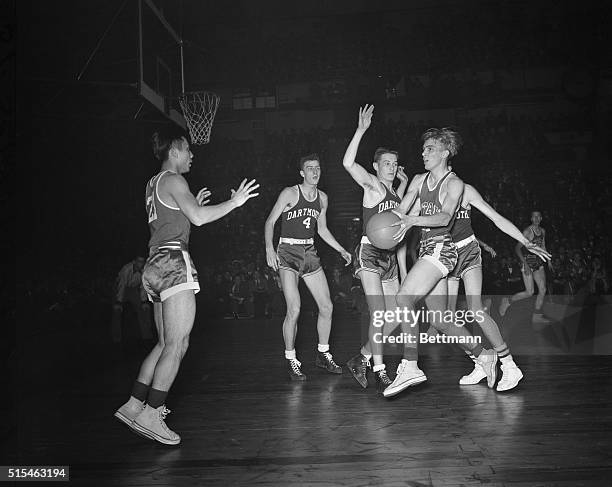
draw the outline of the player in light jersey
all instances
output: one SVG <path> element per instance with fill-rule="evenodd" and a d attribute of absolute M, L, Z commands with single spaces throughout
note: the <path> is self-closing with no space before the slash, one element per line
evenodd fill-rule
<path fill-rule="evenodd" d="M 149 181 L 146 187 L 146 206 L 151 237 L 149 241 L 149 255 L 143 271 L 143 285 L 154 305 L 154 313 L 158 334 L 158 342 L 142 363 L 129 400 L 115 412 L 115 416 L 140 435 L 167 444 L 174 445 L 180 443 L 180 436 L 165 425 L 165 418 L 170 411 L 165 407 L 166 398 L 177 374 L 182 359 L 188 348 L 189 336 L 194 322 L 196 307 L 195 295 L 199 290 L 197 273 L 188 251 L 191 224 L 199 226 L 219 219 L 257 195 L 254 191 L 260 186 L 254 181 L 243 180 L 237 190 L 232 190 L 231 198 L 223 203 L 204 207 L 208 193 L 204 188 L 194 198 L 183 175 L 189 171 L 193 157 L 185 133 L 176 127 L 154 133 L 152 141 L 154 155 L 162 164 L 160 172 Z"/>
<path fill-rule="evenodd" d="M 521 263 L 522 274 L 525 287 L 524 291 L 514 294 L 510 299 L 504 298 L 500 306 L 499 312 L 503 316 L 511 303 L 530 297 L 534 294 L 534 281 L 537 286 L 538 292 L 536 299 L 534 315 L 534 319 L 539 320 L 544 320 L 542 312 L 542 308 L 546 291 L 546 274 L 543 265 L 543 261 L 525 250 L 530 251 L 520 240 L 515 247 L 515 252 Z M 531 243 L 546 250 L 545 241 L 545 230 L 540 226 L 542 219 L 542 215 L 540 211 L 533 211 L 531 214 L 531 225 L 526 228 L 523 233 L 524 237 Z M 551 269 L 551 263 L 549 259 L 548 265 Z"/>
<path fill-rule="evenodd" d="M 301 158 L 299 164 L 303 182 L 295 186 L 285 188 L 280 194 L 265 223 L 265 238 L 267 265 L 279 272 L 281 283 L 287 306 L 287 311 L 283 324 L 283 335 L 285 343 L 285 357 L 288 362 L 288 372 L 292 380 L 306 380 L 306 376 L 301 369 L 301 363 L 297 358 L 295 348 L 297 325 L 301 304 L 298 288 L 299 278 L 303 279 L 318 306 L 317 328 L 319 340 L 315 364 L 331 373 L 342 374 L 342 369 L 334 361 L 329 349 L 329 340 L 333 308 L 327 280 L 314 245 L 314 237 L 317 232 L 323 240 L 340 253 L 348 265 L 351 261 L 351 255 L 334 238 L 327 226 L 326 215 L 328 204 L 328 196 L 317 188 L 321 174 L 320 160 L 317 154 L 311 154 Z M 280 241 L 276 250 L 273 245 L 274 224 L 282 216 Z"/>
<path fill-rule="evenodd" d="M 488 386 L 493 387 L 496 377 L 497 353 L 493 350 L 485 350 L 471 335 L 467 329 L 442 320 L 443 313 L 447 310 L 448 293 L 446 276 L 454 269 L 457 261 L 457 250 L 450 233 L 464 186 L 463 182 L 448 168 L 450 158 L 456 155 L 461 144 L 459 133 L 447 128 L 427 130 L 422 137 L 424 166 L 428 172 L 414 177 L 402 202 L 395 212 L 401 219 L 395 225 L 400 227 L 394 238 L 400 241 L 411 226 L 422 227 L 419 257 L 408 273 L 397 296 L 397 305 L 410 311 L 415 311 L 417 302 L 424 298 L 430 317 L 430 324 L 442 333 L 460 338 L 463 342 L 463 348 L 473 354 L 487 375 Z M 390 397 L 426 379 L 413 357 L 405 355 L 398 368 L 395 380 L 384 392 L 385 397 Z M 416 328 L 418 323 L 409 323 Z"/>
<path fill-rule="evenodd" d="M 396 208 L 401 200 L 401 196 L 393 190 L 392 186 L 398 171 L 398 155 L 396 151 L 380 147 L 375 151 L 373 166 L 375 174 L 369 172 L 355 160 L 361 139 L 371 124 L 374 107 L 366 105 L 359 110 L 358 126 L 344 156 L 343 165 L 352 177 L 363 189 L 362 211 L 363 215 L 363 231 L 361 240 L 355 251 L 354 263 L 355 275 L 360 278 L 369 309 L 370 319 L 368 330 L 368 339 L 364 339 L 360 353 L 350 359 L 347 363 L 350 372 L 362 387 L 367 388 L 367 369 L 370 365 L 370 358 L 374 361 L 373 371 L 375 375 L 378 391 L 382 392 L 392 381 L 388 377 L 383 359 L 383 349 L 381 341 L 374 338 L 374 334 L 381 330 L 373 325 L 375 316 L 389 309 L 390 302 L 388 298 L 395 304 L 393 299 L 399 288 L 397 256 L 395 249 L 385 250 L 375 247 L 369 240 L 365 231 L 369 219 L 376 214 Z M 398 190 L 402 195 L 408 183 L 405 176 Z M 416 360 L 416 344 L 412 349 Z"/>
<path fill-rule="evenodd" d="M 505 391 L 514 388 L 523 377 L 522 372 L 515 363 L 509 349 L 502 336 L 498 326 L 485 309 L 482 302 L 482 261 L 480 247 L 472 228 L 471 221 L 472 206 L 477 208 L 502 231 L 522 244 L 541 262 L 551 259 L 551 255 L 542 248 L 528 240 L 515 225 L 501 215 L 487 203 L 473 186 L 465 184 L 461 202 L 457 210 L 455 220 L 450 232 L 458 252 L 457 264 L 448 276 L 449 309 L 455 311 L 460 279 L 463 279 L 468 308 L 481 318 L 477 322 L 496 352 L 501 362 L 502 377 L 497 385 L 497 391 Z M 486 373 L 473 354 L 467 353 L 474 362 L 474 370 L 468 375 L 461 378 L 459 383 L 463 385 L 476 384 L 486 377 Z"/>

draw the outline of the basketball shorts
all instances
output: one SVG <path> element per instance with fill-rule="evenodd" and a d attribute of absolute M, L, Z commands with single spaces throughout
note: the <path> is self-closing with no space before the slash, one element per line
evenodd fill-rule
<path fill-rule="evenodd" d="M 533 254 L 529 253 L 529 254 L 525 255 L 525 260 L 532 272 L 534 272 L 538 270 L 542 267 L 543 267 L 543 262 L 540 258 Z"/>
<path fill-rule="evenodd" d="M 179 292 L 186 290 L 193 290 L 195 294 L 200 290 L 198 279 L 198 275 L 191 258 L 188 252 L 179 246 L 162 246 L 152 250 L 143 270 L 142 282 L 150 301 L 157 302 L 162 302 L 169 297 Z"/>
<path fill-rule="evenodd" d="M 452 271 L 449 273 L 448 278 L 457 280 L 463 278 L 466 272 L 475 268 L 482 267 L 482 260 L 480 244 L 475 240 L 466 245 L 457 249 L 457 263 Z"/>
<path fill-rule="evenodd" d="M 455 267 L 457 263 L 457 251 L 456 246 L 449 234 L 445 234 L 424 239 L 420 241 L 419 258 L 432 262 L 442 273 L 442 277 L 446 277 Z"/>
<path fill-rule="evenodd" d="M 276 251 L 280 261 L 279 268 L 291 271 L 295 273 L 300 277 L 305 277 L 316 273 L 322 270 L 319 258 L 314 244 L 299 244 L 279 243 Z"/>
<path fill-rule="evenodd" d="M 377 273 L 380 277 L 382 282 L 390 281 L 398 279 L 398 264 L 395 250 L 384 250 L 376 247 L 370 243 L 360 242 L 355 249 L 353 257 L 354 274 L 357 278 L 360 272 L 364 271 Z"/>

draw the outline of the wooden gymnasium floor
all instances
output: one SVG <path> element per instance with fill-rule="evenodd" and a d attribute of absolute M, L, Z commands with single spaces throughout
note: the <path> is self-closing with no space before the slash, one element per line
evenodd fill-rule
<path fill-rule="evenodd" d="M 526 345 L 540 341 L 540 350 L 525 348 L 516 358 L 526 377 L 517 389 L 508 393 L 497 393 L 484 385 L 458 386 L 457 379 L 471 368 L 464 355 L 447 345 L 426 345 L 420 363 L 429 381 L 388 401 L 376 394 L 374 385 L 363 391 L 346 371 L 339 377 L 314 368 L 315 329 L 313 316 L 302 317 L 297 349 L 309 381 L 295 384 L 287 380 L 279 320 L 206 320 L 201 309 L 192 337 L 191 345 L 167 404 L 172 411 L 167 423 L 183 436 L 180 447 L 167 447 L 138 437 L 111 415 L 126 398 L 145 348 L 131 344 L 118 353 L 93 335 L 69 326 L 31 337 L 10 366 L 14 377 L 12 411 L 5 415 L 17 422 L 3 446 L 2 465 L 70 465 L 72 485 L 103 486 L 196 486 L 266 485 L 285 486 L 327 485 L 452 486 L 612 486 L 612 355 L 576 355 L 561 345 L 563 334 L 534 330 L 526 315 L 505 332 Z M 335 317 L 332 343 L 336 360 L 343 363 L 359 349 L 358 317 L 348 315 Z"/>

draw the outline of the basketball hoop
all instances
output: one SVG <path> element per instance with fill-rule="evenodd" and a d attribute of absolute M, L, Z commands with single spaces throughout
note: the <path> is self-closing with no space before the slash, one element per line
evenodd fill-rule
<path fill-rule="evenodd" d="M 219 96 L 211 92 L 202 91 L 198 92 L 185 93 L 179 97 L 179 102 L 183 112 L 193 144 L 200 145 L 209 143 L 211 131 L 214 119 L 220 100 Z"/>

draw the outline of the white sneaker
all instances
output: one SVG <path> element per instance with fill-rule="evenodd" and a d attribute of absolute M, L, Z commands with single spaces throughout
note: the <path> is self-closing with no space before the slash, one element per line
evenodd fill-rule
<path fill-rule="evenodd" d="M 492 349 L 491 350 L 485 349 L 477 358 L 477 364 L 481 366 L 487 378 L 487 384 L 489 388 L 493 388 L 497 377 L 497 365 L 498 357 L 496 351 Z"/>
<path fill-rule="evenodd" d="M 407 388 L 421 383 L 427 380 L 425 374 L 418 367 L 416 361 L 412 362 L 402 359 L 397 369 L 397 374 L 393 383 L 386 388 L 383 392 L 383 397 L 391 397 L 401 392 Z"/>
<path fill-rule="evenodd" d="M 477 384 L 487 377 L 487 375 L 481 365 L 475 362 L 473 371 L 469 375 L 465 375 L 460 378 L 459 385 L 473 385 Z"/>
<path fill-rule="evenodd" d="M 163 405 L 155 409 L 147 405 L 131 424 L 130 426 L 133 430 L 146 436 L 156 440 L 161 443 L 171 445 L 175 445 L 180 443 L 181 439 L 179 435 L 173 431 L 169 429 L 164 420 L 171 411 Z"/>
<path fill-rule="evenodd" d="M 114 414 L 115 417 L 127 425 L 130 426 L 133 421 L 144 408 L 145 404 L 132 396 L 130 396 L 130 399 L 117 410 Z"/>
<path fill-rule="evenodd" d="M 502 365 L 501 364 L 502 376 L 497 386 L 496 390 L 501 392 L 506 391 L 512 389 L 517 386 L 519 382 L 523 377 L 523 373 L 513 361 L 510 362 Z"/>

